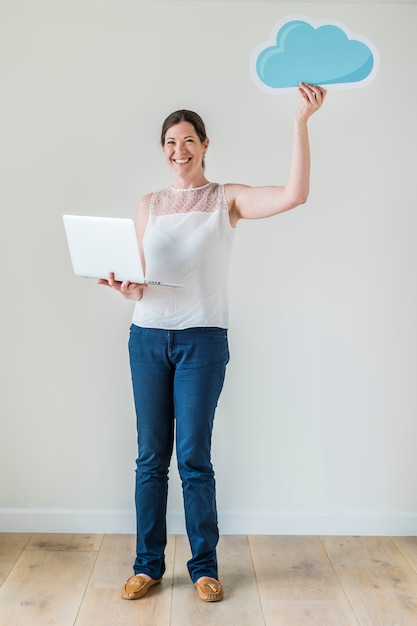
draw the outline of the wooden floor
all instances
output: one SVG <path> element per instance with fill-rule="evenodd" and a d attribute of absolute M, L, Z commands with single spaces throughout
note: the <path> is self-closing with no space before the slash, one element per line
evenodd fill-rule
<path fill-rule="evenodd" d="M 133 535 L 23 534 L 2 533 L 0 539 L 0 626 L 34 626 L 43 625 L 66 626 L 306 626 L 408 626 L 417 625 L 417 537 L 326 537 L 302 536 L 222 536 L 218 552 L 221 577 L 225 590 L 224 602 L 210 604 L 201 602 L 189 579 L 185 564 L 190 554 L 185 536 L 170 536 L 166 552 L 167 570 L 162 583 L 152 589 L 147 597 L 137 601 L 121 600 L 119 592 L 121 584 L 132 574 L 131 565 L 134 549 Z"/>

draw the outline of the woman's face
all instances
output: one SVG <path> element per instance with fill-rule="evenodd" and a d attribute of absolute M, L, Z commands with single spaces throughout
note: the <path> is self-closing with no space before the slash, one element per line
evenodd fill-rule
<path fill-rule="evenodd" d="M 195 171 L 201 173 L 202 167 L 203 159 L 208 147 L 208 138 L 203 143 L 198 136 L 193 125 L 184 121 L 172 126 L 167 130 L 163 147 L 163 151 L 167 162 L 176 174 L 180 176 L 189 175 Z"/>

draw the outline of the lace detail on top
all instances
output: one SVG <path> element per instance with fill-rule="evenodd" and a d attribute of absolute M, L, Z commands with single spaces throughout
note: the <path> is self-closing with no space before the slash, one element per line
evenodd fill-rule
<path fill-rule="evenodd" d="M 157 216 L 180 214 L 194 212 L 212 213 L 217 209 L 227 210 L 228 208 L 224 192 L 224 188 L 217 183 L 210 183 L 210 182 L 200 187 L 185 189 L 177 189 L 169 187 L 154 193 L 151 198 L 150 209 L 151 214 Z"/>

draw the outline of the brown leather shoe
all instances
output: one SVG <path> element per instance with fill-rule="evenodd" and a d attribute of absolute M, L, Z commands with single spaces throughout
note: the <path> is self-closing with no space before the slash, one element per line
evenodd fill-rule
<path fill-rule="evenodd" d="M 195 583 L 195 584 L 200 599 L 206 602 L 216 602 L 222 600 L 224 595 L 223 588 L 220 582 L 213 578 L 208 577 L 204 577 Z"/>
<path fill-rule="evenodd" d="M 161 579 L 157 580 L 152 579 L 148 580 L 144 577 L 140 575 L 134 575 L 128 579 L 121 589 L 121 597 L 125 599 L 131 600 L 135 600 L 140 598 L 146 595 L 152 586 L 161 582 Z"/>

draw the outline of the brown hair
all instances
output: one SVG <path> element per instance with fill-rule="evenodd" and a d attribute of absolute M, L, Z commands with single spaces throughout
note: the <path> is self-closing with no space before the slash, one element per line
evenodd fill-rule
<path fill-rule="evenodd" d="M 195 112 L 187 110 L 179 110 L 170 114 L 165 120 L 162 126 L 161 137 L 161 145 L 164 146 L 166 134 L 169 128 L 181 122 L 187 122 L 192 124 L 195 130 L 197 135 L 202 143 L 207 139 L 205 125 L 201 117 Z"/>

